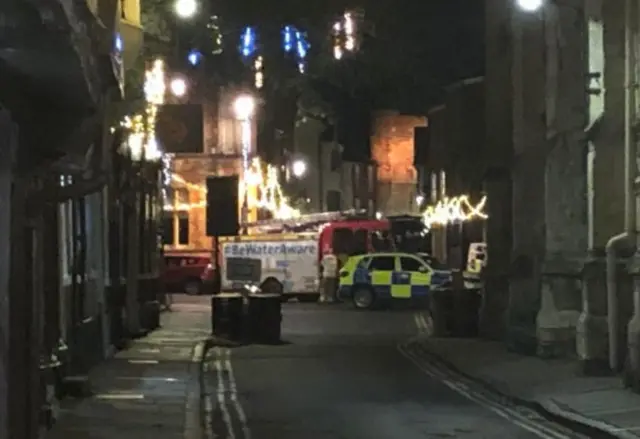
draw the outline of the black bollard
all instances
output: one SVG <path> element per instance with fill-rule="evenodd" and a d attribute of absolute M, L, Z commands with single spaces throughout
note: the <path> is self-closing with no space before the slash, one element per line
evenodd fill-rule
<path fill-rule="evenodd" d="M 466 338 L 477 337 L 479 332 L 479 312 L 481 301 L 481 297 L 477 288 L 461 288 L 454 290 L 453 295 L 454 327 L 454 335 L 458 337 L 464 337 Z"/>
<path fill-rule="evenodd" d="M 282 298 L 280 294 L 250 294 L 249 299 L 248 315 L 249 321 L 249 334 L 252 341 L 265 344 L 278 344 L 281 340 L 282 304 Z"/>
<path fill-rule="evenodd" d="M 448 288 L 444 289 L 435 289 L 431 292 L 430 299 L 430 308 L 433 324 L 433 331 L 432 335 L 435 337 L 445 337 L 450 335 L 453 331 L 453 291 Z"/>
<path fill-rule="evenodd" d="M 244 315 L 244 299 L 242 294 L 230 293 L 212 295 L 211 302 L 211 316 L 212 334 L 216 336 L 225 338 L 236 341 L 241 339 L 243 335 Z"/>

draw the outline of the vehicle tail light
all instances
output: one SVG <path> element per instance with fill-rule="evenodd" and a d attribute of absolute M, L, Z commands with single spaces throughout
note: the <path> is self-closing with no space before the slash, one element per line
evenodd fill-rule
<path fill-rule="evenodd" d="M 212 280 L 213 278 L 214 269 L 212 265 L 213 264 L 208 264 L 201 274 L 201 280 L 205 281 Z"/>

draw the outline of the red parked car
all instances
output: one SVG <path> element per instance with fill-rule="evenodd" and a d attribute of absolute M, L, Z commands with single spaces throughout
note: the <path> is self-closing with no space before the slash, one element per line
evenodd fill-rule
<path fill-rule="evenodd" d="M 163 276 L 163 281 L 167 292 L 183 292 L 190 295 L 202 294 L 203 290 L 202 276 L 210 265 L 211 257 L 196 255 L 165 255 L 165 266 Z"/>

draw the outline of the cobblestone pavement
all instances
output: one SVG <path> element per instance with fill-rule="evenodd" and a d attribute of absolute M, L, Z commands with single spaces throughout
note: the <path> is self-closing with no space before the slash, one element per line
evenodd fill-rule
<path fill-rule="evenodd" d="M 172 311 L 162 314 L 162 328 L 132 343 L 130 348 L 120 352 L 91 371 L 90 378 L 93 396 L 83 399 L 63 400 L 60 420 L 47 435 L 47 439 L 172 439 L 201 437 L 200 419 L 198 357 L 204 355 L 204 341 L 210 333 L 209 324 L 210 309 L 208 298 L 188 298 L 188 303 L 181 303 L 178 297 Z"/>
<path fill-rule="evenodd" d="M 210 437 L 253 439 L 373 439 L 400 438 L 404 439 L 455 438 L 467 439 L 498 438 L 528 439 L 539 437 L 556 439 L 583 437 L 537 416 L 527 409 L 511 406 L 506 402 L 483 399 L 450 384 L 447 377 L 426 373 L 421 362 L 404 356 L 398 346 L 418 333 L 428 333 L 429 323 L 423 312 L 412 310 L 392 310 L 381 312 L 358 312 L 345 305 L 326 306 L 292 303 L 284 305 L 283 328 L 283 344 L 276 346 L 252 345 L 234 348 L 213 348 L 207 360 L 207 414 Z"/>

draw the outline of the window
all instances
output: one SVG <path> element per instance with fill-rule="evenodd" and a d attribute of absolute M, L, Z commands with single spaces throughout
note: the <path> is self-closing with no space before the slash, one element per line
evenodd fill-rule
<path fill-rule="evenodd" d="M 373 258 L 369 267 L 370 270 L 385 271 L 395 271 L 395 258 L 392 256 L 378 256 Z"/>
<path fill-rule="evenodd" d="M 357 268 L 366 268 L 369 264 L 371 260 L 371 257 L 365 257 L 359 262 Z"/>
<path fill-rule="evenodd" d="M 346 228 L 338 228 L 333 231 L 332 241 L 332 245 L 334 254 L 338 255 L 343 254 L 350 254 L 352 245 L 353 238 L 353 234 L 351 230 Z"/>
<path fill-rule="evenodd" d="M 170 206 L 174 206 L 175 202 L 175 192 L 174 188 L 170 187 L 167 187 L 165 193 L 165 199 L 164 201 L 166 205 Z"/>
<path fill-rule="evenodd" d="M 341 192 L 336 190 L 328 190 L 326 196 L 327 210 L 331 212 L 341 211 Z"/>
<path fill-rule="evenodd" d="M 188 204 L 189 204 L 189 193 L 188 189 L 182 188 L 178 188 L 176 189 L 175 190 L 175 198 L 176 196 L 175 202 L 179 205 L 177 206 L 182 206 Z"/>
<path fill-rule="evenodd" d="M 162 221 L 162 232 L 163 244 L 166 246 L 182 246 L 189 245 L 189 213 L 188 209 L 189 199 L 189 193 L 188 189 L 182 188 L 171 188 L 167 192 L 167 204 L 173 207 L 173 211 L 165 211 Z"/>
<path fill-rule="evenodd" d="M 372 247 L 375 252 L 392 251 L 391 240 L 388 231 L 375 231 L 371 233 Z"/>
<path fill-rule="evenodd" d="M 173 212 L 165 212 L 162 221 L 162 236 L 164 245 L 173 245 L 175 240 L 174 230 L 173 223 Z"/>
<path fill-rule="evenodd" d="M 350 254 L 353 255 L 364 254 L 368 252 L 368 230 L 359 229 L 354 232 L 354 236 L 352 250 Z"/>
<path fill-rule="evenodd" d="M 374 194 L 375 192 L 375 174 L 376 170 L 374 166 L 369 166 L 367 170 L 368 172 L 368 193 L 370 194 Z"/>
<path fill-rule="evenodd" d="M 188 212 L 179 212 L 178 217 L 178 245 L 189 245 L 189 216 Z"/>
<path fill-rule="evenodd" d="M 418 260 L 413 258 L 407 257 L 401 257 L 400 260 L 401 266 L 401 270 L 403 271 L 414 272 L 419 272 L 422 267 L 424 270 L 424 265 Z"/>

